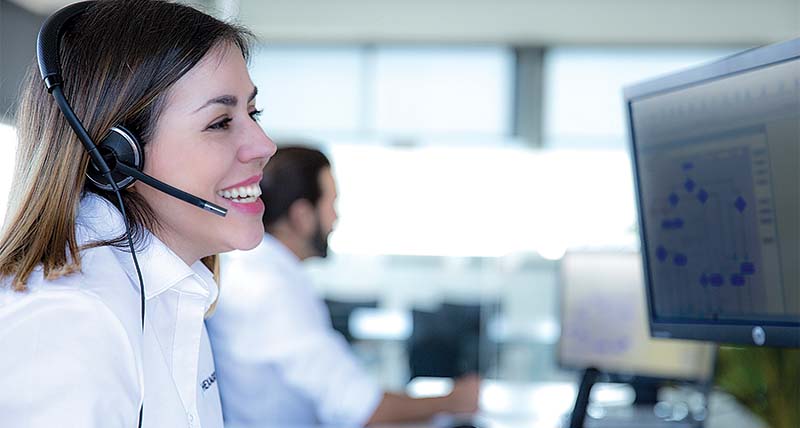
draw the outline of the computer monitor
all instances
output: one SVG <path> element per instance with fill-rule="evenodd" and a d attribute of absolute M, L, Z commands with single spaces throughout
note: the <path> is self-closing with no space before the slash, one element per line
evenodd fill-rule
<path fill-rule="evenodd" d="M 623 378 L 634 383 L 643 382 L 655 385 L 658 380 L 678 380 L 704 384 L 713 378 L 715 350 L 711 344 L 693 341 L 656 339 L 649 336 L 641 258 L 638 252 L 618 252 L 570 251 L 560 261 L 561 335 L 557 348 L 559 365 L 569 368 L 593 368 L 613 376 L 612 380 Z"/>
<path fill-rule="evenodd" d="M 654 337 L 695 339 L 732 343 L 800 347 L 800 77 L 800 39 L 747 51 L 720 61 L 628 87 L 625 92 L 638 205 L 651 333 Z"/>
<path fill-rule="evenodd" d="M 407 352 L 409 360 L 409 374 L 411 379 L 418 377 L 448 377 L 455 378 L 471 373 L 476 373 L 486 377 L 496 366 L 496 354 L 491 351 L 493 347 L 485 333 L 487 321 L 495 317 L 500 311 L 500 303 L 495 301 L 482 301 L 478 303 L 463 303 L 445 302 L 433 311 L 418 309 L 412 310 L 413 330 L 407 342 Z"/>

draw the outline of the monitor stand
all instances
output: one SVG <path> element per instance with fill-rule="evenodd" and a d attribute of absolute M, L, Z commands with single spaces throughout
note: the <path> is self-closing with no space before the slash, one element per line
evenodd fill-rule
<path fill-rule="evenodd" d="M 570 419 L 570 428 L 583 428 L 586 415 L 587 407 L 589 403 L 591 389 L 599 377 L 600 372 L 594 368 L 588 368 L 584 370 L 573 410 Z"/>

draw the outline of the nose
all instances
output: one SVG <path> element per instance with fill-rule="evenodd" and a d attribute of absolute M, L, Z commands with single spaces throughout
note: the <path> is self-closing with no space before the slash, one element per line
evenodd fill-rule
<path fill-rule="evenodd" d="M 246 133 L 243 137 L 243 143 L 239 151 L 239 160 L 244 163 L 249 163 L 255 161 L 259 162 L 261 169 L 265 165 L 270 158 L 276 153 L 277 147 L 275 143 L 269 138 L 259 124 L 252 121 Z"/>

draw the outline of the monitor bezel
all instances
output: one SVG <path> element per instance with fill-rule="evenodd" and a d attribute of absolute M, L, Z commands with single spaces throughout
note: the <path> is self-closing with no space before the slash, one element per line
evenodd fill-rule
<path fill-rule="evenodd" d="M 657 316 L 652 288 L 652 280 L 648 260 L 647 230 L 645 224 L 642 206 L 637 147 L 632 115 L 632 103 L 640 100 L 704 83 L 709 81 L 732 76 L 765 67 L 800 59 L 800 38 L 780 43 L 751 49 L 721 60 L 643 82 L 626 87 L 623 92 L 626 112 L 629 151 L 633 170 L 633 177 L 637 206 L 637 211 L 650 331 L 651 337 L 711 341 L 722 343 L 782 347 L 800 347 L 800 322 L 780 322 L 761 320 L 720 320 L 680 319 Z"/>

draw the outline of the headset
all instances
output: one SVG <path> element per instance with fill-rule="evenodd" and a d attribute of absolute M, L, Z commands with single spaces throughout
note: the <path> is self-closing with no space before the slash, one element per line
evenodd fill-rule
<path fill-rule="evenodd" d="M 37 36 L 37 60 L 40 73 L 47 90 L 54 98 L 60 110 L 88 153 L 91 161 L 86 173 L 88 179 L 98 189 L 115 192 L 125 225 L 127 239 L 139 281 L 142 330 L 144 334 L 145 318 L 145 300 L 144 285 L 120 191 L 128 187 L 138 180 L 155 189 L 214 214 L 224 217 L 227 213 L 227 209 L 169 185 L 142 172 L 145 160 L 142 146 L 135 134 L 120 125 L 113 126 L 105 135 L 98 146 L 94 143 L 82 123 L 77 117 L 63 93 L 60 58 L 60 42 L 69 22 L 86 11 L 95 1 L 85 1 L 66 6 L 53 14 L 43 24 Z M 138 426 L 141 428 L 143 408 L 143 404 L 140 408 Z"/>

